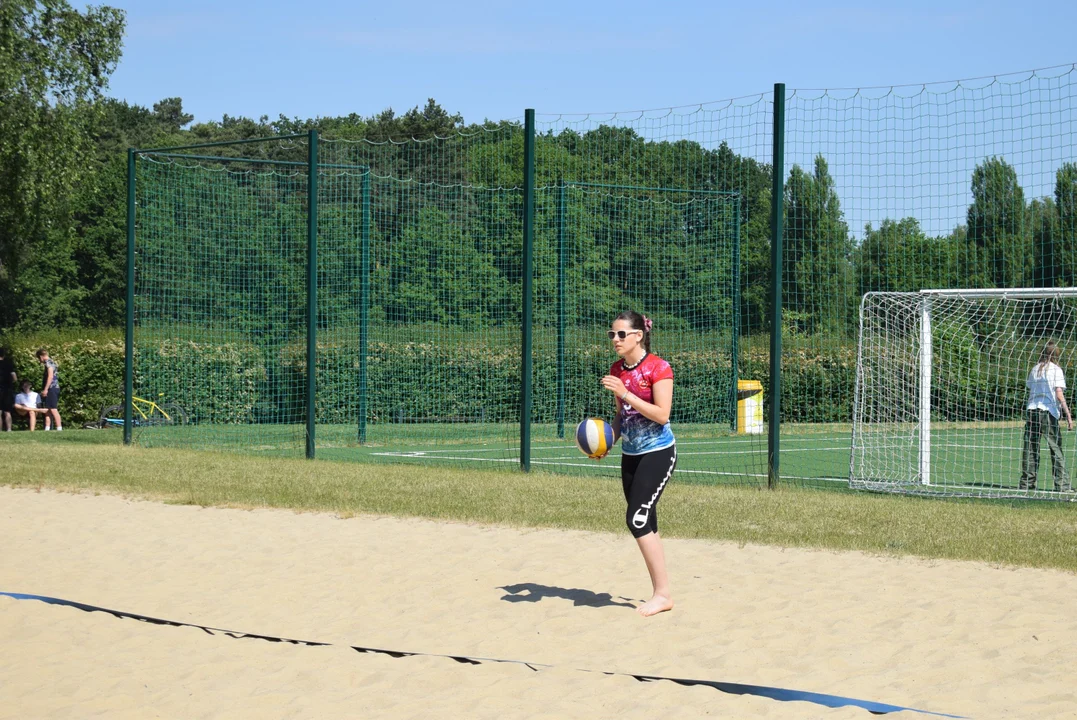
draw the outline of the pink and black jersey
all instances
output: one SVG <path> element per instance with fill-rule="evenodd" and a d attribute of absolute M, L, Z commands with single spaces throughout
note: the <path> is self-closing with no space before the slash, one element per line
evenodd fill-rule
<path fill-rule="evenodd" d="M 627 455 L 638 455 L 667 448 L 673 445 L 675 440 L 669 423 L 661 425 L 647 418 L 627 404 L 621 402 L 621 422 L 622 452 Z M 628 367 L 622 359 L 612 365 L 610 374 L 621 379 L 628 391 L 648 403 L 654 403 L 652 385 L 660 380 L 673 378 L 672 367 L 664 360 L 648 352 L 640 362 L 633 366 Z"/>

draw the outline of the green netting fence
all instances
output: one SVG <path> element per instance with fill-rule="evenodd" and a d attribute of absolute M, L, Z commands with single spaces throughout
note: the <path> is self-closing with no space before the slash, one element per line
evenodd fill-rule
<path fill-rule="evenodd" d="M 303 449 L 305 433 L 304 377 L 296 373 L 286 359 L 305 342 L 304 238 L 307 213 L 307 176 L 285 165 L 282 172 L 266 172 L 247 163 L 198 164 L 187 159 L 144 156 L 137 164 L 137 228 L 133 290 L 133 420 L 144 445 L 177 444 L 201 448 Z M 149 402 L 179 404 L 187 413 L 187 423 L 158 423 Z"/>
<path fill-rule="evenodd" d="M 791 436 L 826 423 L 848 421 L 853 407 L 860 304 L 865 293 L 940 289 L 1072 287 L 1077 276 L 1077 248 L 1073 208 L 1077 189 L 1077 68 L 1067 67 L 955 82 L 840 90 L 798 90 L 787 92 L 785 126 L 784 260 L 782 268 L 783 302 L 783 366 L 822 359 L 814 382 L 796 389 L 782 382 L 783 436 Z M 972 368 L 990 366 L 1004 339 L 984 336 L 964 360 Z M 936 394 L 931 412 L 940 422 L 980 422 L 970 403 L 964 416 L 954 414 L 943 397 Z M 833 443 L 827 470 L 848 477 L 850 456 L 845 442 Z M 1023 404 L 1007 404 L 1008 417 L 993 422 L 1023 423 Z M 1016 480 L 1020 466 L 999 459 L 1005 467 L 992 472 Z M 999 449 L 998 458 L 1020 455 L 1020 443 Z M 1077 350 L 1077 337 L 1068 334 L 1057 339 L 1065 348 Z M 1071 463 L 1077 462 L 1073 437 L 1068 443 Z M 982 488 L 967 492 L 990 495 L 998 489 Z M 970 335 L 979 334 L 971 318 L 966 324 Z M 1025 395 L 1022 376 L 1014 393 Z M 1077 366 L 1069 365 L 1066 374 L 1074 378 Z M 992 404 L 987 394 L 979 405 Z"/>
<path fill-rule="evenodd" d="M 615 456 L 595 464 L 574 450 L 572 429 L 587 415 L 609 417 L 612 405 L 597 383 L 615 358 L 603 334 L 615 313 L 633 308 L 655 319 L 653 350 L 670 361 L 676 374 L 674 412 L 682 479 L 764 485 L 775 479 L 807 486 L 843 487 L 848 481 L 860 298 L 868 291 L 1071 286 L 1077 273 L 1077 150 L 1074 146 L 1074 66 L 945 84 L 844 90 L 788 90 L 687 107 L 611 114 L 526 114 L 524 119 L 467 127 L 448 137 L 339 141 L 312 133 L 213 146 L 131 151 L 131 390 L 136 397 L 176 403 L 188 410 L 188 423 L 142 422 L 133 407 L 131 429 L 140 442 L 332 458 L 617 473 Z M 747 433 L 741 387 L 759 383 L 768 423 Z"/>

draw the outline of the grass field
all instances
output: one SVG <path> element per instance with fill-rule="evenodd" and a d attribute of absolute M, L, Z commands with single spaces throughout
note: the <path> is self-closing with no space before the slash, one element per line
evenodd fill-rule
<path fill-rule="evenodd" d="M 317 456 L 322 459 L 451 465 L 475 468 L 519 464 L 519 426 L 511 423 L 419 424 L 368 425 L 366 443 L 359 444 L 355 426 L 319 424 L 316 430 Z M 736 483 L 767 484 L 767 435 L 736 435 L 709 425 L 681 425 L 677 427 L 678 449 L 678 470 L 686 482 L 705 484 Z M 293 425 L 154 427 L 136 431 L 136 441 L 145 447 L 232 448 L 258 454 L 300 457 L 305 451 L 304 426 Z M 849 427 L 831 425 L 782 431 L 782 475 L 788 482 L 829 485 L 847 483 L 849 472 Z M 558 438 L 553 425 L 532 426 L 532 466 L 578 474 L 619 475 L 619 446 L 601 462 L 587 460 L 574 445 L 571 426 L 565 429 L 566 438 Z"/>
<path fill-rule="evenodd" d="M 393 463 L 354 463 L 161 448 L 123 447 L 119 431 L 66 430 L 63 434 L 17 432 L 0 436 L 0 455 L 8 466 L 28 469 L 4 481 L 18 487 L 117 493 L 153 500 L 207 506 L 273 507 L 344 514 L 371 513 L 528 527 L 549 527 L 623 533 L 623 500 L 619 481 L 601 474 L 584 477 L 541 471 L 525 474 L 491 463 L 451 467 Z M 690 473 L 678 474 L 663 499 L 661 519 L 663 535 L 796 547 L 861 551 L 983 561 L 1006 565 L 1059 568 L 1077 572 L 1077 508 L 1076 504 L 931 499 L 852 492 L 820 492 L 787 485 L 773 492 L 752 487 L 692 483 Z M 750 439 L 765 448 L 760 435 Z"/>
<path fill-rule="evenodd" d="M 316 430 L 318 459 L 463 467 L 475 469 L 519 466 L 519 427 L 513 424 L 371 424 L 365 443 L 359 444 L 355 426 L 319 425 Z M 683 483 L 765 486 L 767 482 L 767 435 L 735 435 L 709 426 L 678 426 L 678 477 Z M 148 447 L 171 447 L 197 449 L 230 448 L 256 454 L 286 457 L 303 457 L 305 450 L 304 428 L 299 425 L 235 426 L 212 427 L 155 427 L 137 433 L 138 444 Z M 782 477 L 791 484 L 843 488 L 849 476 L 849 430 L 826 427 L 810 432 L 782 434 Z M 620 446 L 600 462 L 584 458 L 574 444 L 571 427 L 566 428 L 566 438 L 559 439 L 554 426 L 533 426 L 531 468 L 572 474 L 619 477 Z"/>
<path fill-rule="evenodd" d="M 925 494 L 1016 495 L 1021 470 L 1023 422 L 936 424 L 932 432 L 930 486 L 919 483 L 919 442 L 915 426 L 893 424 L 866 433 L 856 459 L 856 478 L 870 478 L 867 487 Z M 519 428 L 511 423 L 389 424 L 368 425 L 366 443 L 359 444 L 355 425 L 319 425 L 316 430 L 316 457 L 328 460 L 418 464 L 472 468 L 511 467 L 519 465 Z M 678 480 L 685 484 L 766 486 L 767 480 L 767 435 L 736 435 L 716 425 L 678 425 L 676 429 L 678 441 Z M 844 425 L 783 425 L 781 441 L 780 470 L 783 484 L 840 490 L 849 486 L 851 429 Z M 155 427 L 140 432 L 137 439 L 142 446 L 208 449 L 221 446 L 256 454 L 301 458 L 305 451 L 304 426 L 291 425 Z M 553 425 L 532 426 L 531 468 L 580 475 L 619 476 L 619 446 L 604 460 L 597 462 L 583 457 L 573 443 L 571 426 L 565 429 L 566 438 L 559 439 Z M 1043 442 L 1038 498 L 1055 499 L 1050 459 Z M 1077 435 L 1063 435 L 1068 469 L 1077 470 Z"/>

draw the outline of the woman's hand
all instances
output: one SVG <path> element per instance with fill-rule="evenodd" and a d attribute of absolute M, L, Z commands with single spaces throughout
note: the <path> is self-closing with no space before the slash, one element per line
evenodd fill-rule
<path fill-rule="evenodd" d="M 608 375 L 602 378 L 601 383 L 604 388 L 612 392 L 618 399 L 622 399 L 627 392 L 627 389 L 620 379 L 612 375 Z"/>

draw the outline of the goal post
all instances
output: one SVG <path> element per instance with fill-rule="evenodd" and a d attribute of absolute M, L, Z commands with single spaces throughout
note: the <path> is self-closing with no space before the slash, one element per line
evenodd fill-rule
<path fill-rule="evenodd" d="M 1072 486 L 1075 459 L 1072 440 L 1063 435 L 1061 458 L 1044 438 L 1038 454 L 1027 441 L 1025 423 L 1028 392 L 1024 381 L 1039 360 L 1048 341 L 1055 341 L 1063 351 L 1059 363 L 1072 384 L 1074 373 L 1067 353 L 1077 350 L 1077 288 L 928 290 L 917 292 L 869 292 L 861 301 L 850 464 L 850 487 L 903 493 L 987 497 L 1028 497 L 1072 500 L 1073 493 L 1056 492 Z M 1022 489 L 1022 472 L 1038 469 L 1037 482 Z"/>

